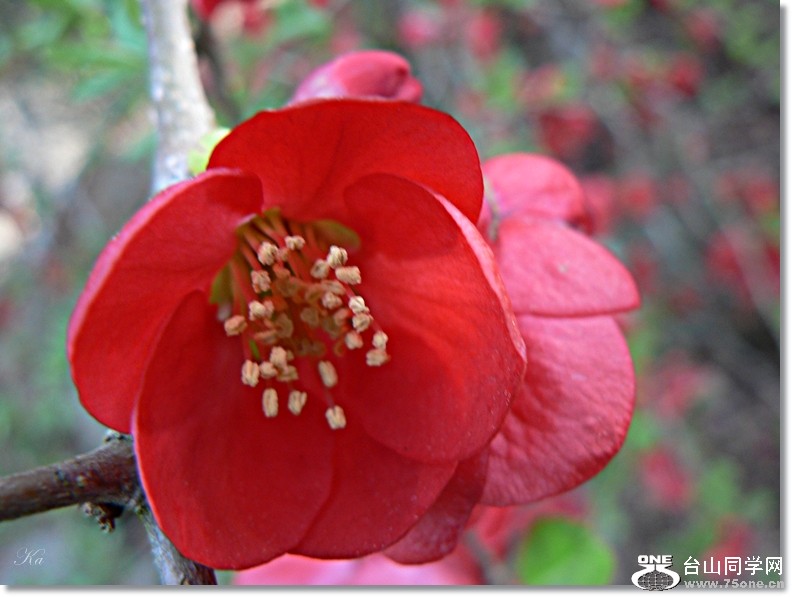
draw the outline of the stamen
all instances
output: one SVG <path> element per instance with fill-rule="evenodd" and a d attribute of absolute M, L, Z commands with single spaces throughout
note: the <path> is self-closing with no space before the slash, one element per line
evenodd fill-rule
<path fill-rule="evenodd" d="M 388 341 L 388 337 L 386 333 L 382 331 L 377 331 L 373 336 L 372 343 L 375 348 L 381 349 L 385 349 Z"/>
<path fill-rule="evenodd" d="M 338 376 L 334 366 L 331 361 L 320 361 L 318 364 L 318 371 L 323 384 L 325 387 L 330 388 L 334 387 L 338 381 Z"/>
<path fill-rule="evenodd" d="M 340 282 L 336 280 L 326 280 L 321 283 L 323 288 L 328 292 L 339 296 L 343 296 L 346 294 L 346 290 Z"/>
<path fill-rule="evenodd" d="M 318 310 L 314 307 L 306 307 L 301 311 L 300 315 L 300 319 L 310 326 L 313 327 L 318 327 L 320 323 L 320 315 Z"/>
<path fill-rule="evenodd" d="M 325 279 L 329 274 L 330 270 L 330 266 L 326 260 L 319 260 L 315 261 L 310 271 L 311 276 L 316 279 Z"/>
<path fill-rule="evenodd" d="M 274 323 L 276 334 L 281 338 L 289 338 L 293 335 L 294 329 L 294 325 L 291 319 L 284 313 L 279 314 Z"/>
<path fill-rule="evenodd" d="M 274 364 L 268 361 L 265 361 L 259 364 L 260 374 L 263 379 L 270 379 L 278 375 L 278 371 Z"/>
<path fill-rule="evenodd" d="M 246 360 L 243 365 L 241 373 L 242 382 L 246 385 L 253 387 L 257 386 L 261 372 L 258 364 L 250 360 Z"/>
<path fill-rule="evenodd" d="M 362 332 L 366 330 L 370 326 L 373 321 L 373 317 L 367 313 L 359 313 L 354 315 L 352 319 L 352 325 L 356 332 Z"/>
<path fill-rule="evenodd" d="M 329 426 L 332 430 L 343 429 L 346 425 L 346 419 L 344 411 L 340 406 L 337 405 L 330 408 L 328 408 L 325 414 Z"/>
<path fill-rule="evenodd" d="M 368 307 L 366 306 L 365 301 L 362 296 L 353 296 L 348 300 L 348 305 L 352 312 L 356 314 L 363 313 L 368 313 L 369 311 Z"/>
<path fill-rule="evenodd" d="M 225 333 L 229 336 L 233 336 L 238 335 L 247 327 L 247 323 L 245 317 L 241 315 L 235 315 L 230 317 L 224 321 L 224 325 Z"/>
<path fill-rule="evenodd" d="M 299 251 L 305 246 L 306 242 L 303 237 L 298 235 L 292 236 L 286 236 L 284 241 L 286 246 L 289 250 L 295 251 Z"/>
<path fill-rule="evenodd" d="M 306 404 L 307 398 L 307 393 L 295 390 L 293 390 L 289 393 L 288 402 L 288 408 L 291 413 L 296 416 L 300 414 Z"/>
<path fill-rule="evenodd" d="M 374 348 L 376 349 L 369 350 L 366 354 L 366 364 L 373 367 L 380 366 L 389 361 L 390 357 L 384 349 L 380 348 Z"/>
<path fill-rule="evenodd" d="M 263 242 L 258 249 L 257 254 L 258 260 L 264 265 L 270 266 L 274 264 L 278 256 L 278 246 L 268 242 Z"/>
<path fill-rule="evenodd" d="M 278 280 L 285 280 L 291 277 L 292 275 L 291 271 L 287 268 L 279 264 L 277 264 L 272 267 L 273 272 Z"/>
<path fill-rule="evenodd" d="M 331 310 L 337 308 L 343 304 L 343 300 L 337 295 L 330 292 L 325 292 L 322 296 L 321 300 L 321 304 L 326 308 Z"/>
<path fill-rule="evenodd" d="M 286 365 L 282 370 L 277 376 L 277 380 L 281 382 L 289 382 L 298 380 L 299 378 L 298 370 L 293 365 Z"/>
<path fill-rule="evenodd" d="M 360 271 L 357 266 L 346 266 L 344 267 L 338 267 L 335 271 L 336 278 L 340 281 L 347 284 L 352 285 L 360 284 L 362 279 Z"/>
<path fill-rule="evenodd" d="M 349 331 L 345 336 L 344 340 L 346 347 L 350 350 L 361 348 L 363 345 L 363 338 L 358 332 L 354 331 Z"/>
<path fill-rule="evenodd" d="M 266 345 L 272 345 L 278 342 L 279 336 L 277 330 L 271 329 L 260 332 L 258 332 L 253 335 L 253 339 L 256 341 Z"/>
<path fill-rule="evenodd" d="M 271 350 L 269 358 L 269 362 L 273 364 L 276 368 L 282 370 L 286 368 L 288 364 L 288 358 L 287 351 L 283 347 L 279 346 L 274 346 Z"/>
<path fill-rule="evenodd" d="M 271 280 L 269 275 L 267 272 L 260 270 L 252 270 L 250 274 L 251 282 L 254 290 L 258 293 L 264 293 L 270 290 L 271 284 Z"/>
<path fill-rule="evenodd" d="M 274 312 L 274 304 L 269 300 L 262 302 L 253 300 L 248 305 L 249 319 L 253 320 L 270 318 Z"/>
<path fill-rule="evenodd" d="M 326 260 L 332 269 L 335 269 L 346 264 L 348 258 L 348 254 L 346 250 L 340 247 L 334 245 L 330 247 Z"/>
<path fill-rule="evenodd" d="M 262 407 L 265 417 L 272 418 L 278 415 L 278 398 L 277 391 L 273 388 L 268 388 L 264 390 L 262 398 Z"/>

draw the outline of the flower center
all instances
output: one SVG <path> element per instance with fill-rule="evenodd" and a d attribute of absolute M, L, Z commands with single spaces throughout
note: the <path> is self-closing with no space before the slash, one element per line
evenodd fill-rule
<path fill-rule="evenodd" d="M 283 393 L 289 411 L 296 416 L 302 411 L 309 395 L 300 388 L 300 374 L 295 364 L 298 359 L 308 359 L 324 390 L 325 414 L 329 427 L 335 430 L 347 426 L 344 410 L 333 401 L 331 390 L 338 382 L 338 374 L 332 362 L 326 358 L 329 351 L 339 358 L 368 344 L 372 347 L 365 353 L 366 364 L 373 367 L 380 366 L 391 360 L 386 348 L 388 337 L 375 321 L 363 297 L 355 289 L 363 282 L 360 268 L 350 264 L 347 249 L 331 242 L 337 238 L 352 238 L 355 234 L 336 223 L 324 222 L 305 224 L 287 221 L 275 210 L 269 210 L 239 228 L 239 250 L 215 281 L 212 299 L 220 303 L 226 335 L 240 337 L 246 358 L 241 368 L 241 383 L 254 387 L 263 384 L 262 409 L 267 418 L 277 417 Z"/>

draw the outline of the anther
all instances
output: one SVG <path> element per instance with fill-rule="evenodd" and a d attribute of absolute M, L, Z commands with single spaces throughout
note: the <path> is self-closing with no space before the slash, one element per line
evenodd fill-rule
<path fill-rule="evenodd" d="M 258 293 L 262 293 L 266 292 L 270 289 L 271 281 L 269 274 L 267 272 L 260 270 L 252 270 L 250 274 L 251 282 L 254 290 Z"/>
<path fill-rule="evenodd" d="M 292 336 L 294 331 L 294 325 L 291 319 L 285 313 L 281 313 L 274 322 L 275 330 L 279 338 L 288 338 Z"/>
<path fill-rule="evenodd" d="M 284 382 L 295 381 L 299 379 L 299 374 L 297 368 L 291 365 L 286 365 L 282 370 L 276 377 L 277 381 Z"/>
<path fill-rule="evenodd" d="M 312 327 L 318 327 L 320 323 L 320 315 L 318 310 L 314 307 L 305 307 L 300 314 L 300 319 L 307 324 Z"/>
<path fill-rule="evenodd" d="M 263 379 L 270 379 L 278 375 L 278 371 L 274 364 L 268 361 L 265 361 L 259 364 L 260 374 Z"/>
<path fill-rule="evenodd" d="M 306 404 L 307 398 L 307 393 L 295 390 L 293 390 L 289 393 L 288 402 L 288 408 L 291 413 L 296 416 L 300 414 Z"/>
<path fill-rule="evenodd" d="M 260 246 L 257 252 L 257 256 L 260 262 L 265 265 L 272 265 L 278 257 L 278 246 L 268 242 L 263 242 Z"/>
<path fill-rule="evenodd" d="M 230 317 L 224 321 L 224 325 L 225 333 L 229 336 L 233 336 L 238 335 L 247 327 L 247 323 L 245 317 L 241 315 L 235 315 Z"/>
<path fill-rule="evenodd" d="M 241 378 L 243 383 L 248 386 L 255 387 L 259 381 L 260 373 L 259 365 L 251 360 L 246 360 L 243 365 L 241 373 Z"/>
<path fill-rule="evenodd" d="M 249 303 L 248 306 L 249 319 L 253 320 L 260 319 L 266 319 L 272 316 L 274 312 L 274 306 L 272 301 L 259 302 L 254 300 Z"/>
<path fill-rule="evenodd" d="M 340 282 L 336 280 L 326 280 L 321 283 L 324 290 L 333 294 L 340 296 L 346 295 L 346 290 Z"/>
<path fill-rule="evenodd" d="M 273 364 L 277 369 L 283 370 L 288 364 L 288 358 L 287 351 L 283 347 L 279 346 L 274 346 L 271 350 L 269 358 L 269 362 Z"/>
<path fill-rule="evenodd" d="M 351 285 L 355 285 L 360 284 L 362 279 L 360 271 L 357 266 L 336 267 L 335 272 L 336 278 L 341 282 Z"/>
<path fill-rule="evenodd" d="M 282 265 L 275 264 L 272 269 L 275 276 L 278 280 L 284 280 L 289 278 L 293 275 L 290 270 Z"/>
<path fill-rule="evenodd" d="M 368 307 L 366 306 L 365 301 L 362 296 L 354 296 L 348 300 L 348 305 L 352 312 L 356 314 L 363 313 L 368 313 L 369 311 Z"/>
<path fill-rule="evenodd" d="M 344 325 L 346 321 L 352 314 L 351 310 L 344 308 L 339 309 L 332 314 L 332 320 L 340 327 Z"/>
<path fill-rule="evenodd" d="M 369 350 L 366 354 L 366 364 L 373 367 L 380 366 L 389 361 L 390 357 L 384 349 L 380 348 L 374 348 L 376 349 Z"/>
<path fill-rule="evenodd" d="M 352 317 L 352 325 L 355 331 L 359 332 L 363 332 L 370 326 L 373 321 L 373 317 L 367 313 L 358 313 Z"/>
<path fill-rule="evenodd" d="M 305 246 L 306 242 L 304 238 L 298 235 L 293 236 L 286 236 L 284 241 L 286 246 L 289 250 L 295 251 L 299 251 Z"/>
<path fill-rule="evenodd" d="M 322 279 L 326 278 L 329 274 L 330 270 L 330 266 L 326 260 L 319 260 L 315 261 L 310 271 L 311 276 L 316 279 Z"/>
<path fill-rule="evenodd" d="M 359 333 L 354 331 L 350 331 L 345 335 L 344 340 L 346 347 L 351 350 L 357 349 L 363 347 L 363 338 Z"/>
<path fill-rule="evenodd" d="M 268 388 L 263 392 L 262 401 L 262 408 L 266 417 L 271 418 L 277 416 L 278 412 L 278 398 L 277 391 L 272 388 Z"/>
<path fill-rule="evenodd" d="M 334 245 L 330 247 L 326 260 L 332 269 L 335 269 L 346 264 L 348 258 L 348 254 L 346 250 L 340 247 Z"/>
<path fill-rule="evenodd" d="M 322 296 L 321 300 L 321 304 L 326 308 L 331 310 L 337 308 L 343 304 L 343 300 L 337 295 L 330 292 L 325 292 Z"/>
<path fill-rule="evenodd" d="M 329 426 L 332 430 L 343 429 L 346 425 L 346 418 L 343 409 L 337 405 L 327 409 L 325 415 Z"/>
<path fill-rule="evenodd" d="M 388 337 L 386 333 L 382 331 L 377 331 L 373 336 L 372 343 L 375 348 L 380 349 L 385 349 L 388 341 Z"/>
<path fill-rule="evenodd" d="M 330 388 L 334 387 L 338 381 L 338 376 L 334 366 L 331 361 L 320 361 L 318 364 L 318 371 L 323 384 L 325 387 Z"/>

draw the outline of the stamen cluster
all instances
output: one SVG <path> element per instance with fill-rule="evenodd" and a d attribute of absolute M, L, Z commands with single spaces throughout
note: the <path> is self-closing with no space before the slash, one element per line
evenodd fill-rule
<path fill-rule="evenodd" d="M 293 387 L 293 382 L 299 381 L 300 373 L 294 363 L 301 358 L 308 358 L 325 389 L 326 417 L 331 430 L 347 426 L 344 410 L 333 401 L 330 390 L 338 384 L 338 374 L 332 362 L 326 358 L 330 346 L 336 358 L 361 348 L 367 343 L 363 336 L 370 335 L 371 349 L 365 353 L 366 364 L 373 367 L 380 366 L 391 360 L 387 348 L 388 335 L 377 324 L 363 297 L 352 288 L 362 283 L 360 268 L 348 264 L 349 255 L 346 249 L 325 242 L 312 226 L 284 222 L 277 213 L 267 212 L 241 229 L 240 251 L 231 264 L 232 314 L 223 321 L 227 336 L 241 336 L 246 357 L 241 370 L 241 382 L 253 388 L 263 382 L 262 409 L 266 417 L 277 417 L 279 410 L 279 396 L 273 382 L 285 383 L 289 390 L 286 407 L 294 416 L 299 415 L 307 402 L 307 393 Z"/>

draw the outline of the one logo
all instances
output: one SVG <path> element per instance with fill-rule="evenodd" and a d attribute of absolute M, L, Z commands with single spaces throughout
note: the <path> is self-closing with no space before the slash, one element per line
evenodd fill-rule
<path fill-rule="evenodd" d="M 669 555 L 638 555 L 638 563 L 643 569 L 633 574 L 631 580 L 634 585 L 644 590 L 665 590 L 673 588 L 680 582 L 680 576 L 674 571 L 668 568 L 672 565 L 673 556 Z"/>

